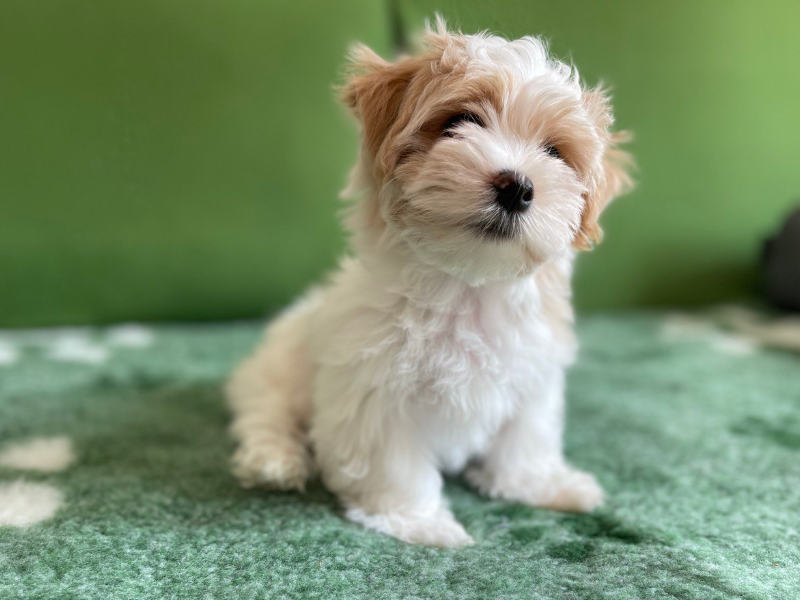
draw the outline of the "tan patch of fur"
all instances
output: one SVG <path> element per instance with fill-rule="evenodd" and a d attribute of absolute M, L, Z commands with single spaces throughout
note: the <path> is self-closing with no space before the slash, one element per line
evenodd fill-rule
<path fill-rule="evenodd" d="M 350 56 L 351 69 L 352 73 L 342 91 L 342 100 L 362 123 L 363 131 L 363 153 L 368 156 L 376 156 L 381 154 L 381 149 L 387 139 L 391 138 L 389 130 L 397 127 L 403 99 L 414 75 L 421 71 L 423 65 L 429 64 L 434 57 L 430 52 L 425 55 L 401 58 L 394 63 L 387 62 L 366 46 L 360 45 L 354 48 Z"/>
<path fill-rule="evenodd" d="M 631 190 L 634 185 L 630 173 L 634 163 L 632 156 L 619 146 L 632 140 L 632 135 L 626 131 L 612 132 L 613 117 L 608 92 L 600 86 L 584 93 L 584 105 L 595 123 L 596 128 L 605 146 L 601 167 L 592 178 L 590 190 L 585 196 L 585 205 L 580 227 L 573 245 L 579 250 L 588 250 L 601 241 L 603 233 L 599 223 L 600 214 L 614 198 Z"/>
<path fill-rule="evenodd" d="M 466 79 L 461 70 L 451 70 L 448 75 L 439 77 L 432 81 L 419 75 L 407 90 L 408 100 L 393 132 L 399 133 L 411 124 L 411 131 L 406 136 L 398 136 L 387 150 L 391 150 L 386 165 L 391 170 L 411 156 L 427 151 L 442 135 L 443 128 L 447 120 L 455 114 L 469 112 L 482 117 L 488 108 L 498 111 L 502 108 L 503 99 L 507 83 L 501 74 L 487 75 Z M 436 100 L 424 113 L 419 114 L 416 109 L 423 98 L 433 96 Z M 438 63 L 434 62 L 431 68 L 436 69 Z"/>
<path fill-rule="evenodd" d="M 363 130 L 363 155 L 375 157 L 376 175 L 379 181 L 390 175 L 398 164 L 411 155 L 426 150 L 440 137 L 443 124 L 453 114 L 466 111 L 481 112 L 481 105 L 489 105 L 500 111 L 506 86 L 501 75 L 464 78 L 466 67 L 463 63 L 447 59 L 442 50 L 449 45 L 436 34 L 430 32 L 426 38 L 426 51 L 419 55 L 401 57 L 393 63 L 384 60 L 363 44 L 355 47 L 350 56 L 351 73 L 342 91 L 342 100 L 361 122 Z M 435 104 L 422 114 L 418 110 L 419 104 L 435 98 Z M 411 125 L 409 135 L 400 134 Z M 454 45 L 459 40 L 450 39 L 449 44 Z"/>

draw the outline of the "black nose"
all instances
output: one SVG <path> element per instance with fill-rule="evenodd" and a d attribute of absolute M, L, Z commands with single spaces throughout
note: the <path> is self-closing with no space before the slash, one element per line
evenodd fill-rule
<path fill-rule="evenodd" d="M 528 177 L 512 171 L 502 171 L 495 176 L 491 182 L 496 194 L 496 200 L 508 213 L 521 212 L 527 210 L 533 200 L 534 188 L 532 181 Z"/>

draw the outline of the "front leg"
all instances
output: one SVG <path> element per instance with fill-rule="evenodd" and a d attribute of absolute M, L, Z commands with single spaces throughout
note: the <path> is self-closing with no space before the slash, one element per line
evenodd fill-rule
<path fill-rule="evenodd" d="M 392 536 L 406 542 L 436 546 L 453 547 L 471 544 L 473 540 L 451 513 L 442 494 L 442 478 L 434 460 L 419 433 L 419 428 L 405 411 L 397 411 L 398 403 L 370 391 L 357 389 L 358 378 L 337 372 L 334 377 L 328 368 L 321 373 L 323 397 L 318 399 L 311 435 L 318 465 L 326 487 L 337 495 L 344 506 L 348 518 L 367 527 Z"/>
<path fill-rule="evenodd" d="M 488 451 L 475 466 L 470 467 L 466 473 L 467 480 L 488 496 L 503 498 L 545 508 L 569 512 L 588 512 L 599 506 L 603 500 L 603 491 L 591 474 L 576 469 L 569 465 L 563 457 L 562 446 L 564 403 L 564 372 L 559 369 L 548 377 L 538 397 L 524 399 L 515 415 L 500 429 Z"/>

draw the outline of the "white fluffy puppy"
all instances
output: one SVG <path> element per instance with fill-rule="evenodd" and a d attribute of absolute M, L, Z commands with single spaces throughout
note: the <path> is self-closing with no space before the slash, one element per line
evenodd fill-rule
<path fill-rule="evenodd" d="M 511 42 L 496 36 L 449 33 L 441 22 L 425 34 L 423 51 L 389 64 L 363 45 L 355 48 L 343 98 L 363 125 L 361 154 L 346 195 L 358 196 L 346 218 L 354 252 L 326 284 L 315 289 L 273 321 L 259 350 L 238 369 L 227 387 L 238 446 L 232 469 L 243 484 L 302 489 L 307 478 L 318 469 L 326 486 L 340 498 L 350 519 L 408 542 L 455 547 L 472 541 L 442 499 L 442 473 L 466 472 L 467 479 L 485 494 L 559 511 L 589 511 L 602 502 L 603 492 L 592 476 L 569 465 L 562 455 L 565 370 L 575 354 L 569 286 L 574 255 L 599 237 L 598 216 L 607 203 L 627 186 L 626 155 L 616 147 L 622 136 L 611 132 L 612 116 L 606 93 L 583 87 L 574 68 L 549 57 L 543 42 L 530 36 Z"/>

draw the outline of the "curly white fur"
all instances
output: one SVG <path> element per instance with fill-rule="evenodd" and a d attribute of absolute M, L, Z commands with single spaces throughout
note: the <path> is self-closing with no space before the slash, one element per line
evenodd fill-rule
<path fill-rule="evenodd" d="M 364 126 L 362 154 L 349 193 L 362 193 L 347 219 L 356 255 L 345 259 L 328 283 L 313 290 L 271 323 L 261 348 L 237 370 L 227 389 L 234 416 L 232 430 L 239 443 L 232 469 L 244 484 L 299 490 L 316 469 L 344 505 L 348 518 L 408 542 L 455 547 L 473 542 L 442 499 L 442 473 L 466 472 L 467 479 L 487 495 L 570 512 L 591 510 L 602 501 L 603 492 L 592 476 L 572 468 L 563 457 L 564 370 L 575 354 L 569 284 L 575 250 L 598 232 L 594 218 L 626 181 L 612 161 L 613 145 L 607 99 L 597 90 L 584 90 L 574 69 L 551 59 L 540 41 L 531 37 L 512 42 L 483 34 L 472 36 L 448 33 L 440 22 L 438 30 L 428 32 L 423 53 L 387 64 L 362 46 L 355 54 L 355 71 L 345 89 L 345 99 Z M 534 203 L 508 239 L 487 239 L 470 226 L 478 219 L 499 218 L 488 180 L 504 168 L 525 174 L 535 183 Z M 463 123 L 452 136 L 435 132 L 444 115 L 466 110 L 481 114 L 481 124 Z M 546 151 L 547 144 L 559 143 L 559 158 Z"/>

